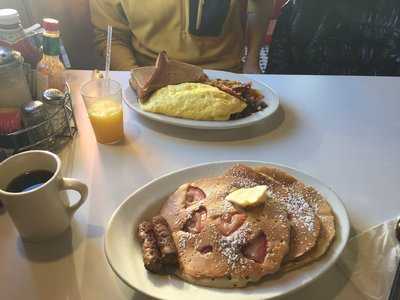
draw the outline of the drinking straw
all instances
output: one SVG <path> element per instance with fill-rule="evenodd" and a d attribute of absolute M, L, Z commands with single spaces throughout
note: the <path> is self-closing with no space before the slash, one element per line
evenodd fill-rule
<path fill-rule="evenodd" d="M 105 73 L 106 92 L 109 88 L 109 73 L 110 69 L 111 53 L 112 34 L 112 26 L 108 25 L 107 30 L 107 37 L 106 54 Z"/>
<path fill-rule="evenodd" d="M 196 22 L 196 30 L 199 30 L 201 25 L 202 17 L 203 12 L 204 0 L 199 0 L 198 2 L 198 6 Z"/>

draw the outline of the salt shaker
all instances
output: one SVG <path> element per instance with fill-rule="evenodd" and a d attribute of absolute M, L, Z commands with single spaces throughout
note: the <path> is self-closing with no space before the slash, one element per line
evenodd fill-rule
<path fill-rule="evenodd" d="M 48 89 L 44 91 L 42 98 L 45 104 L 53 129 L 56 134 L 62 134 L 64 130 L 67 126 L 67 116 L 66 118 L 64 107 L 66 99 L 66 94 L 58 89 Z"/>

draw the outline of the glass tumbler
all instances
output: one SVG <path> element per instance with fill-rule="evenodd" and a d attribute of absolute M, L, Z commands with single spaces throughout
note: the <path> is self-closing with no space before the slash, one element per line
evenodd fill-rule
<path fill-rule="evenodd" d="M 123 113 L 121 99 L 122 101 L 122 95 L 121 86 L 116 80 L 94 79 L 85 83 L 81 88 L 81 94 L 85 104 L 91 124 L 95 134 L 97 142 L 104 144 L 115 144 L 123 138 Z"/>

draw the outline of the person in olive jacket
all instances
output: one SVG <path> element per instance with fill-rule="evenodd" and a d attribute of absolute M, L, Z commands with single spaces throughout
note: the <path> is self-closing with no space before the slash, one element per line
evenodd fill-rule
<path fill-rule="evenodd" d="M 100 53 L 104 55 L 106 40 L 107 25 L 113 25 L 113 33 L 111 67 L 116 70 L 128 70 L 138 66 L 153 65 L 158 54 L 165 50 L 170 58 L 212 69 L 218 69 L 238 72 L 255 73 L 259 72 L 258 58 L 264 35 L 273 4 L 273 0 L 117 0 L 90 0 L 92 22 L 95 28 L 96 40 L 96 46 Z M 246 62 L 242 63 L 243 50 L 245 45 L 249 46 Z"/>

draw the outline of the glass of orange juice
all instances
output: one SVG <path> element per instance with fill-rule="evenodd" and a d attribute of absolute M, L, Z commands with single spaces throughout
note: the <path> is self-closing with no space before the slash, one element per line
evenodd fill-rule
<path fill-rule="evenodd" d="M 96 138 L 99 143 L 106 144 L 115 144 L 123 138 L 123 115 L 121 99 L 122 100 L 121 86 L 116 80 L 94 79 L 85 83 L 81 88 L 81 92 Z"/>

